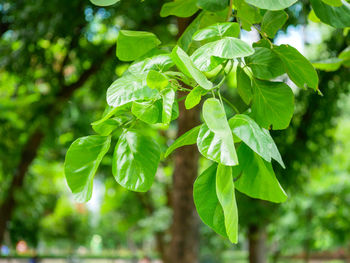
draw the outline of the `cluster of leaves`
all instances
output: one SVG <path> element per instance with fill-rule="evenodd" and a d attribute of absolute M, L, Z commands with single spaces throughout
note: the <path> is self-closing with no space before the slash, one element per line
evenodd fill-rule
<path fill-rule="evenodd" d="M 107 89 L 107 108 L 101 120 L 91 124 L 97 134 L 77 139 L 71 146 L 66 154 L 65 171 L 68 185 L 79 201 L 86 201 L 91 198 L 93 178 L 103 157 L 109 150 L 112 138 L 118 140 L 114 150 L 112 172 L 117 182 L 126 189 L 143 193 L 151 188 L 162 155 L 159 145 L 149 136 L 145 135 L 140 128 L 145 124 L 167 127 L 171 121 L 178 118 L 178 102 L 184 98 L 187 110 L 196 107 L 203 100 L 202 112 L 204 123 L 183 134 L 167 149 L 164 158 L 181 146 L 197 144 L 199 152 L 206 158 L 213 161 L 212 165 L 199 176 L 194 184 L 194 200 L 199 216 L 212 229 L 232 242 L 237 243 L 238 214 L 235 196 L 235 189 L 251 197 L 278 203 L 286 200 L 287 196 L 277 180 L 271 164 L 272 158 L 284 167 L 280 154 L 268 130 L 280 130 L 288 127 L 294 111 L 294 96 L 291 88 L 279 78 L 285 73 L 300 88 L 310 88 L 318 92 L 318 76 L 312 64 L 294 48 L 288 45 L 275 46 L 271 40 L 288 19 L 284 9 L 294 4 L 296 0 L 279 1 L 275 0 L 237 0 L 232 3 L 225 0 L 180 0 L 163 4 L 161 16 L 189 17 L 201 10 L 179 39 L 173 50 L 160 46 L 160 40 L 152 33 L 147 32 L 120 30 L 117 42 L 117 57 L 123 61 L 134 61 L 123 75 Z M 315 14 L 324 22 L 337 27 L 349 26 L 350 21 L 333 14 L 349 14 L 349 5 L 343 2 L 341 6 L 328 5 L 320 0 L 313 0 L 312 4 Z M 241 114 L 233 104 L 222 96 L 220 92 L 228 74 L 236 72 L 238 93 L 247 106 L 247 110 Z M 241 28 L 248 30 L 253 26 L 258 29 L 263 39 L 251 46 L 239 39 Z M 227 119 L 224 102 L 237 113 L 231 118 Z M 101 5 L 111 4 L 116 1 L 94 1 Z M 189 92 L 185 97 L 178 98 L 179 92 Z M 232 15 L 238 22 L 230 22 Z"/>

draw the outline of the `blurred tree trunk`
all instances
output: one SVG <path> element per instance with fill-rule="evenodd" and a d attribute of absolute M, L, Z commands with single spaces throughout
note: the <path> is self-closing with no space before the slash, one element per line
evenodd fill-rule
<path fill-rule="evenodd" d="M 198 172 L 198 162 L 199 154 L 195 145 L 179 148 L 175 153 L 175 165 L 173 177 L 173 183 L 171 197 L 171 203 L 173 210 L 173 220 L 171 228 L 171 240 L 168 248 L 167 259 L 166 263 L 198 263 L 199 225 L 199 221 L 193 201 L 193 184 Z M 177 137 L 199 124 L 199 108 L 197 107 L 191 110 L 186 110 L 183 101 L 179 105 L 179 113 Z M 178 19 L 179 37 L 184 32 L 186 28 L 191 22 L 192 18 L 183 19 Z"/>
<path fill-rule="evenodd" d="M 255 224 L 251 224 L 248 228 L 249 253 L 249 262 L 252 263 L 266 263 L 266 240 L 267 236 L 266 234 L 266 230 L 264 226 L 260 226 Z"/>
<path fill-rule="evenodd" d="M 6 198 L 0 207 L 0 244 L 2 244 L 4 240 L 7 223 L 10 219 L 16 203 L 15 196 L 15 192 L 23 186 L 24 178 L 30 165 L 35 157 L 40 144 L 44 136 L 40 130 L 36 130 L 31 136 L 24 147 L 22 151 L 21 160 L 19 165 L 17 171 L 14 176 L 10 186 L 6 194 Z"/>

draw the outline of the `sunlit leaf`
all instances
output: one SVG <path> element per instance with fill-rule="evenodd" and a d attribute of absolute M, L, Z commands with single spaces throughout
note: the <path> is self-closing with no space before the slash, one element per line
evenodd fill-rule
<path fill-rule="evenodd" d="M 86 202 L 92 198 L 93 179 L 100 163 L 102 159 L 107 152 L 110 146 L 111 138 L 105 136 L 93 135 L 80 138 L 74 141 L 67 151 L 64 167 L 65 174 L 68 185 L 74 195 L 75 199 L 79 202 Z"/>
<path fill-rule="evenodd" d="M 155 174 L 156 173 L 160 158 L 160 149 L 157 143 L 152 139 L 134 131 L 124 131 L 120 137 L 114 151 L 112 169 L 113 174 L 117 182 L 126 189 L 138 192 L 145 192 L 149 190 L 154 180 Z"/>

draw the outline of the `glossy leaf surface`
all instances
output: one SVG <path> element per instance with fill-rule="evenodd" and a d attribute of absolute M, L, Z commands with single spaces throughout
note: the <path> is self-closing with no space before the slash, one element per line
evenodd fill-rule
<path fill-rule="evenodd" d="M 212 84 L 206 77 L 203 73 L 199 71 L 199 70 L 193 63 L 190 57 L 178 46 L 177 46 L 173 49 L 172 56 L 173 60 L 176 65 L 183 73 L 189 77 L 194 79 L 201 87 L 207 90 L 211 89 L 212 88 Z"/>
<path fill-rule="evenodd" d="M 286 8 L 294 4 L 298 0 L 246 0 L 246 2 L 257 7 L 261 9 L 274 10 L 281 10 Z"/>
<path fill-rule="evenodd" d="M 266 80 L 273 79 L 285 73 L 285 69 L 281 66 L 282 62 L 281 60 L 271 49 L 262 47 L 256 47 L 254 54 L 250 56 L 245 58 L 246 65 L 250 67 L 252 71 L 254 76 L 260 79 Z"/>
<path fill-rule="evenodd" d="M 165 16 L 173 15 L 179 17 L 189 17 L 193 15 L 193 14 L 197 12 L 198 8 L 196 4 L 198 0 L 176 0 L 178 1 L 174 1 L 166 3 L 162 6 L 160 14 L 161 17 L 167 17 Z"/>
<path fill-rule="evenodd" d="M 122 61 L 132 61 L 140 57 L 145 54 L 152 49 L 156 47 L 161 43 L 159 39 L 152 33 L 148 32 L 140 31 L 120 30 L 117 39 L 117 57 Z M 139 44 L 142 43 L 142 45 Z"/>
<path fill-rule="evenodd" d="M 219 202 L 221 204 L 224 214 L 226 232 L 229 239 L 232 243 L 238 243 L 238 214 L 236 201 L 235 196 L 235 189 L 232 176 L 232 167 L 226 166 L 219 164 L 217 168 L 216 177 L 216 191 Z"/>
<path fill-rule="evenodd" d="M 253 87 L 253 98 L 251 112 L 251 117 L 262 127 L 268 129 L 271 125 L 273 130 L 277 130 L 284 129 L 288 127 L 294 111 L 294 96 L 292 91 L 289 86 L 284 83 L 280 82 L 272 82 L 255 80 Z"/>
<path fill-rule="evenodd" d="M 124 131 L 120 137 L 114 151 L 112 169 L 113 174 L 117 182 L 126 189 L 138 192 L 145 192 L 149 190 L 154 180 L 160 158 L 160 149 L 156 142 L 150 138 L 134 131 Z"/>
<path fill-rule="evenodd" d="M 196 180 L 193 187 L 193 191 L 194 201 L 198 214 L 203 222 L 211 228 L 217 233 L 224 237 L 227 237 L 225 224 L 225 220 L 223 210 L 221 205 L 217 197 L 216 190 L 216 174 L 217 166 L 218 165 L 214 164 L 206 169 Z"/>
<path fill-rule="evenodd" d="M 92 198 L 93 179 L 100 163 L 102 159 L 107 152 L 110 146 L 111 138 L 103 136 L 93 135 L 80 138 L 74 141 L 67 151 L 64 168 L 67 183 L 75 198 L 79 202 L 86 202 Z"/>
<path fill-rule="evenodd" d="M 197 139 L 201 125 L 200 125 L 198 126 L 197 126 L 188 131 L 175 140 L 175 141 L 167 150 L 165 154 L 165 158 L 169 156 L 174 150 L 183 146 L 195 144 L 197 141 Z"/>
<path fill-rule="evenodd" d="M 217 40 L 222 38 L 226 36 L 238 38 L 240 33 L 240 28 L 238 23 L 230 22 L 225 22 L 223 23 L 219 23 L 212 25 L 211 25 L 196 32 L 193 36 L 193 40 L 197 41 L 208 40 Z"/>
<path fill-rule="evenodd" d="M 279 183 L 276 177 L 272 167 L 271 163 L 267 162 L 260 157 L 256 154 L 248 147 L 244 144 L 241 144 L 237 151 L 240 165 L 232 168 L 234 178 L 238 178 L 235 182 L 236 189 L 245 194 L 251 197 L 269 201 L 271 202 L 280 203 L 286 201 L 287 195 Z"/>
<path fill-rule="evenodd" d="M 255 152 L 268 162 L 271 162 L 271 159 L 275 159 L 284 168 L 284 164 L 281 157 L 276 145 L 273 140 L 268 131 L 261 128 L 259 126 L 254 120 L 247 115 L 243 114 L 238 114 L 229 120 L 229 124 L 231 129 L 233 133 Z"/>
<path fill-rule="evenodd" d="M 318 88 L 318 77 L 317 73 L 310 62 L 301 54 L 300 54 L 298 50 L 288 45 L 282 45 L 273 47 L 273 51 L 277 53 L 284 65 L 286 71 L 291 80 L 300 88 L 306 88 L 307 86 L 315 90 L 319 89 Z"/>

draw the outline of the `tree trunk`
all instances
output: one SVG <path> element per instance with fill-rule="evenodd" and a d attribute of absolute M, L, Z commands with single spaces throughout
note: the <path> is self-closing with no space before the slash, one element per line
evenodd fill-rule
<path fill-rule="evenodd" d="M 248 230 L 249 252 L 249 262 L 252 263 L 266 263 L 266 234 L 265 227 L 253 224 L 249 226 Z"/>
<path fill-rule="evenodd" d="M 199 225 L 199 221 L 193 201 L 193 184 L 198 172 L 198 160 L 199 154 L 196 145 L 182 147 L 177 150 L 175 156 L 175 167 L 173 177 L 173 184 L 171 200 L 173 211 L 173 221 L 171 229 L 171 240 L 166 263 L 194 263 L 198 262 Z M 197 107 L 189 111 L 185 109 L 184 105 L 182 102 L 179 106 L 180 116 L 178 122 L 178 137 L 195 126 L 199 123 L 199 111 Z"/>
<path fill-rule="evenodd" d="M 24 178 L 30 165 L 34 159 L 37 153 L 40 144 L 44 136 L 40 130 L 36 130 L 30 137 L 22 152 L 20 164 L 8 190 L 6 195 L 7 197 L 1 205 L 0 208 L 0 244 L 2 244 L 4 239 L 7 223 L 10 219 L 16 203 L 15 196 L 15 192 L 23 186 Z"/>
<path fill-rule="evenodd" d="M 173 183 L 170 202 L 173 209 L 173 220 L 171 228 L 171 240 L 167 252 L 167 261 L 164 263 L 194 263 L 198 262 L 199 237 L 199 219 L 194 205 L 193 196 L 193 185 L 198 173 L 198 161 L 199 155 L 196 145 L 182 147 L 176 150 L 175 155 L 175 166 L 173 176 Z M 186 110 L 183 101 L 179 103 L 179 114 L 177 138 L 192 128 L 199 124 L 199 107 L 196 107 L 191 110 Z M 178 24 L 179 32 L 178 37 L 180 37 L 192 20 L 194 18 L 178 18 Z M 180 94 L 181 97 L 186 94 Z"/>

